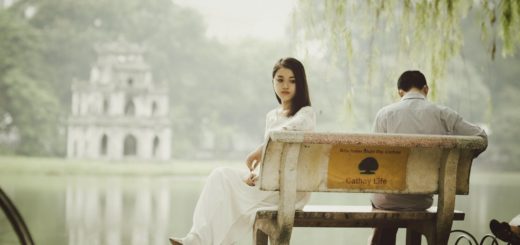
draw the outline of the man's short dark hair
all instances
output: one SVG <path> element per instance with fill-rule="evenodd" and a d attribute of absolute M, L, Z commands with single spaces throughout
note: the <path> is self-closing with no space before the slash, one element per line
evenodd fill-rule
<path fill-rule="evenodd" d="M 415 70 L 411 70 L 409 71 L 405 71 L 399 78 L 397 84 L 398 89 L 402 89 L 403 91 L 407 92 L 413 87 L 420 89 L 427 85 L 425 76 L 419 71 Z"/>

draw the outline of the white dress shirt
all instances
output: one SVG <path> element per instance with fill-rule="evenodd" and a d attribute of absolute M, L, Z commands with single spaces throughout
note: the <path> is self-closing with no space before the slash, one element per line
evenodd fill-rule
<path fill-rule="evenodd" d="M 480 127 L 466 121 L 456 112 L 450 108 L 438 105 L 428 102 L 423 94 L 415 91 L 410 91 L 403 96 L 399 102 L 387 106 L 383 108 L 377 113 L 374 125 L 374 131 L 378 133 L 420 134 L 443 135 L 461 135 L 478 136 L 483 137 L 487 142 L 487 136 L 484 130 Z M 376 208 L 400 210 L 420 210 L 429 208 L 433 202 L 433 195 L 409 195 L 387 194 L 374 194 L 371 201 Z"/>

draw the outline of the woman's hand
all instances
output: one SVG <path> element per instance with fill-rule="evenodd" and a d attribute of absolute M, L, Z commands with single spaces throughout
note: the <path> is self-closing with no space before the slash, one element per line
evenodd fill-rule
<path fill-rule="evenodd" d="M 252 171 L 256 168 L 258 163 L 260 162 L 262 157 L 261 155 L 262 151 L 262 147 L 261 146 L 259 147 L 248 155 L 246 159 L 246 164 L 249 170 Z"/>
<path fill-rule="evenodd" d="M 249 173 L 251 174 L 247 177 L 249 178 L 244 179 L 244 181 L 247 185 L 251 186 L 255 186 L 256 184 L 256 180 L 257 182 L 258 176 L 256 174 L 252 173 Z"/>

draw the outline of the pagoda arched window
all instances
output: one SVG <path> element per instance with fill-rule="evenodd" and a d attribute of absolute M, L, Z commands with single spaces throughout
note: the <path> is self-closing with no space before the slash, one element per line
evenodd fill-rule
<path fill-rule="evenodd" d="M 156 135 L 153 140 L 153 155 L 154 157 L 158 155 L 160 143 L 159 139 Z"/>
<path fill-rule="evenodd" d="M 135 105 L 133 101 L 134 100 L 129 100 L 126 102 L 125 109 L 125 115 L 130 116 L 134 116 L 135 114 Z"/>
<path fill-rule="evenodd" d="M 103 134 L 102 139 L 101 137 L 100 148 L 100 154 L 101 156 L 105 156 L 107 155 L 108 143 L 108 139 L 107 135 Z"/>
<path fill-rule="evenodd" d="M 103 114 L 108 114 L 109 112 L 109 102 L 107 98 L 106 97 L 103 101 Z"/>
<path fill-rule="evenodd" d="M 124 138 L 124 144 L 123 155 L 126 156 L 135 156 L 137 153 L 137 140 L 132 134 L 128 135 Z"/>
<path fill-rule="evenodd" d="M 153 116 L 157 115 L 158 110 L 158 106 L 156 102 L 154 101 L 152 104 L 152 109 L 151 107 L 152 111 L 151 109 L 151 115 Z"/>

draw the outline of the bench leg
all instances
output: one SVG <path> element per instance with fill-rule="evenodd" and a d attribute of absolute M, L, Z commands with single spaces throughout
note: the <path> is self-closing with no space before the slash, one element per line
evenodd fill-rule
<path fill-rule="evenodd" d="M 253 234 L 253 244 L 258 245 L 267 245 L 268 243 L 268 238 L 267 234 L 262 231 L 263 230 L 258 229 L 254 229 Z"/>
<path fill-rule="evenodd" d="M 407 230 L 406 237 L 406 244 L 421 244 L 422 235 L 424 235 L 426 239 L 428 245 L 437 245 L 436 234 L 437 234 L 435 221 L 430 221 L 432 222 L 416 222 L 412 223 L 407 227 L 406 232 Z"/>
<path fill-rule="evenodd" d="M 406 244 L 409 245 L 420 245 L 421 243 L 422 234 L 418 232 L 411 229 L 406 229 Z"/>
<path fill-rule="evenodd" d="M 271 237 L 270 241 L 272 245 L 288 245 L 290 242 L 290 240 L 292 232 L 292 227 L 282 227 L 282 228 L 277 230 L 275 235 L 272 237 Z"/>
<path fill-rule="evenodd" d="M 396 243 L 396 236 L 398 231 L 398 227 L 375 227 L 372 236 L 370 243 L 370 244 L 375 245 L 395 245 Z"/>
<path fill-rule="evenodd" d="M 272 236 L 277 233 L 276 232 L 276 224 L 273 220 L 259 219 L 257 218 L 254 223 L 253 228 L 253 243 L 251 244 L 258 245 L 267 245 L 268 243 L 268 239 L 272 241 Z"/>
<path fill-rule="evenodd" d="M 300 144 L 292 143 L 287 146 L 286 153 L 283 157 L 280 168 L 280 177 L 279 184 L 280 182 L 279 200 L 276 230 L 270 238 L 272 245 L 288 245 L 290 241 L 295 215 L 296 192 L 297 174 L 297 166 L 300 149 Z"/>
<path fill-rule="evenodd" d="M 276 220 L 266 219 L 259 219 L 257 218 L 254 223 L 253 228 L 253 245 L 267 245 L 269 240 L 271 245 L 289 245 L 292 231 L 292 223 L 284 226 L 279 226 Z"/>
<path fill-rule="evenodd" d="M 434 233 L 432 233 L 428 236 L 426 236 L 427 241 L 428 245 L 437 245 L 436 242 L 436 234 Z"/>

